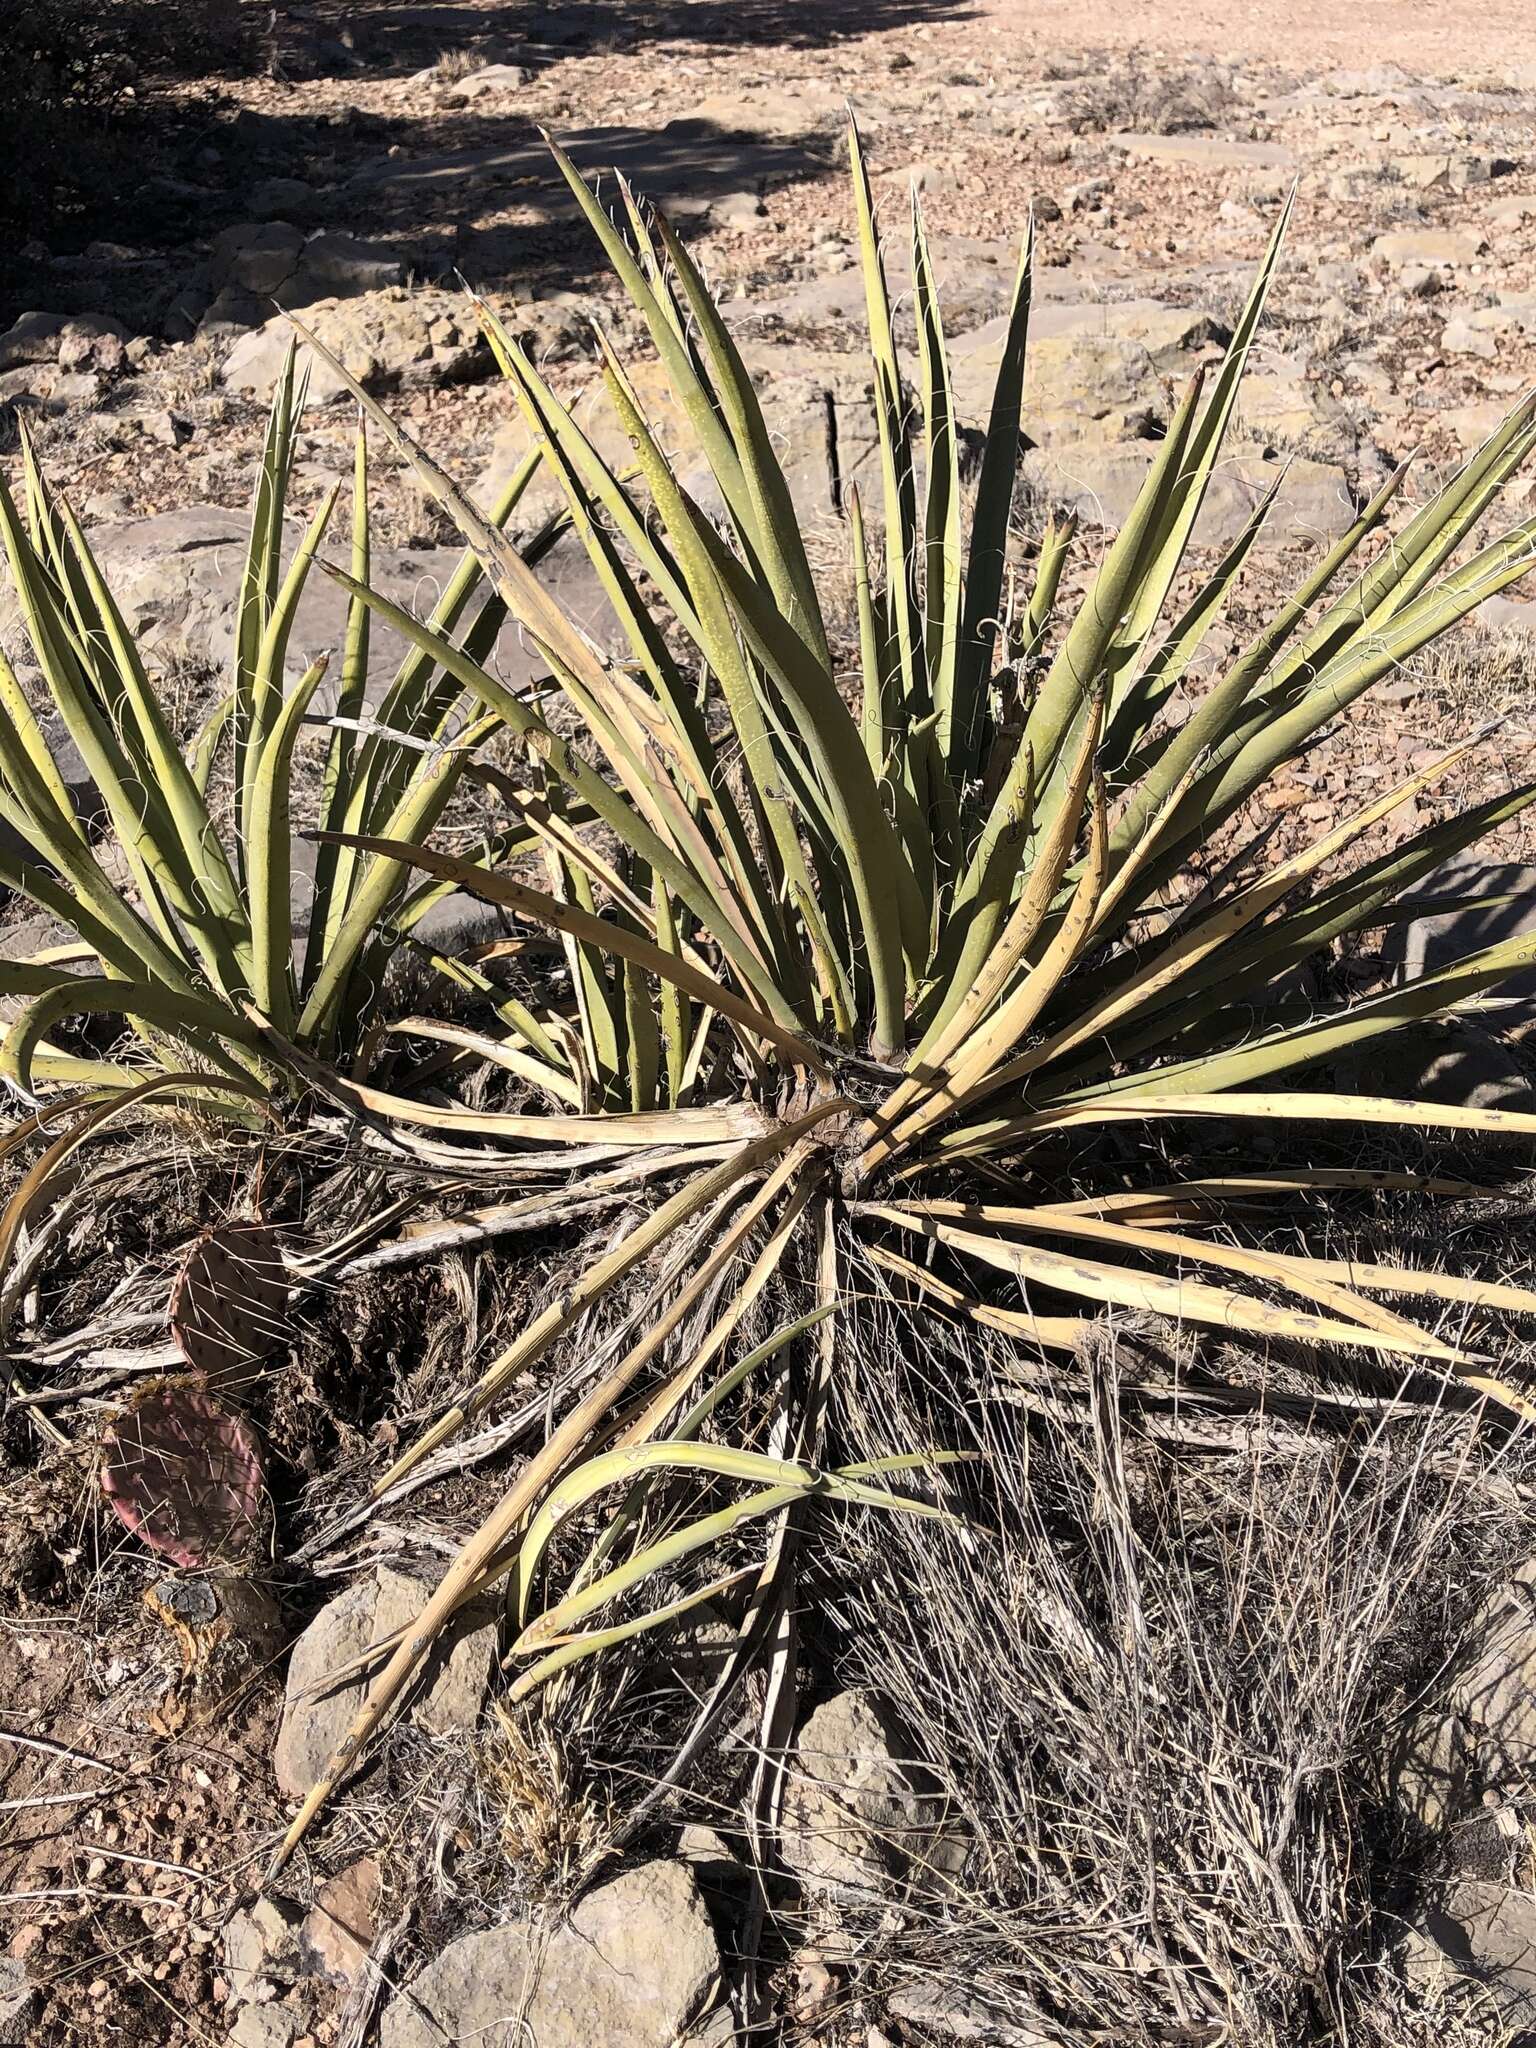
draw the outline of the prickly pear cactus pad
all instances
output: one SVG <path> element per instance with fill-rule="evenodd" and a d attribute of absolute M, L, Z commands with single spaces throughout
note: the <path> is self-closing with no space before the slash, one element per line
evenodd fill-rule
<path fill-rule="evenodd" d="M 199 1567 L 247 1554 L 257 1546 L 262 1524 L 265 1479 L 262 1455 L 255 1433 L 244 1419 L 221 1408 L 206 1392 L 182 1382 L 155 1387 L 121 1416 L 106 1436 L 101 1479 L 105 1496 L 122 1523 L 152 1549 L 182 1566 Z"/>
<path fill-rule="evenodd" d="M 191 1249 L 173 1287 L 170 1304 L 171 1334 L 190 1368 L 205 1375 L 212 1389 L 233 1389 L 252 1378 L 263 1360 L 281 1345 L 285 1335 L 288 1286 L 281 1250 L 274 1231 L 265 1223 L 250 1221 L 223 1224 L 205 1231 Z"/>

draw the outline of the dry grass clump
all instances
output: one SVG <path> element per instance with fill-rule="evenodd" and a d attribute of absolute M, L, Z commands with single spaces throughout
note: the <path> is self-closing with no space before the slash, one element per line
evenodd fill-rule
<path fill-rule="evenodd" d="M 562 1893 L 573 1886 L 603 1854 L 613 1831 L 613 1805 L 594 1785 L 575 1781 L 559 1732 L 545 1715 L 526 1715 L 497 1700 L 494 1728 L 481 1750 L 479 1775 L 499 1810 L 503 1853 L 524 1880 Z"/>
<path fill-rule="evenodd" d="M 470 46 L 452 46 L 442 50 L 431 69 L 434 82 L 444 86 L 458 83 L 485 67 L 487 60 L 483 52 Z"/>
<path fill-rule="evenodd" d="M 968 1332 L 969 1373 L 952 1334 L 890 1321 L 887 1345 L 850 1368 L 843 1417 L 850 1448 L 941 1430 L 976 1447 L 972 1534 L 848 1521 L 821 1562 L 844 1645 L 840 1677 L 882 1693 L 968 1823 L 973 1845 L 958 1899 L 867 1911 L 844 1930 L 868 2002 L 934 1979 L 1012 2027 L 1040 2026 L 1052 2042 L 1232 2041 L 1256 2048 L 1305 2040 L 1404 2045 L 1461 2038 L 1421 2013 L 1390 1958 L 1428 1839 L 1384 1791 L 1401 1728 L 1436 1692 L 1459 1631 L 1529 1538 L 1528 1454 L 1477 1448 L 1468 1415 L 1363 1413 L 1353 1426 L 1269 1417 L 1220 1441 L 1194 1409 L 1162 1412 L 1163 1442 L 1123 1412 L 1125 1357 L 1111 1339 L 1094 1348 L 1046 1430 L 1018 1402 L 1016 1351 Z"/>
<path fill-rule="evenodd" d="M 1237 102 L 1230 68 L 1214 63 L 1168 63 L 1134 50 L 1089 68 L 1086 54 L 1081 71 L 1072 71 L 1057 63 L 1047 74 L 1071 81 L 1062 103 L 1062 116 L 1076 134 L 1125 129 L 1142 133 L 1173 134 L 1213 129 L 1229 117 Z"/>
<path fill-rule="evenodd" d="M 1529 718 L 1536 700 L 1533 690 L 1533 642 L 1531 632 L 1520 624 L 1473 618 L 1443 641 L 1413 657 L 1407 673 L 1421 685 L 1421 699 L 1463 718 L 1472 711 L 1483 717 L 1515 714 Z"/>

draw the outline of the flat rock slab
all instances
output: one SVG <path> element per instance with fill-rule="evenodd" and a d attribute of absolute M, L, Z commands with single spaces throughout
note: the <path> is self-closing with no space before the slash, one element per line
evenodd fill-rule
<path fill-rule="evenodd" d="M 319 1889 L 298 1933 L 307 1968 L 349 1986 L 361 1971 L 376 1935 L 376 1919 L 383 1882 L 376 1857 L 363 1857 L 328 1879 Z"/>
<path fill-rule="evenodd" d="M 394 251 L 358 241 L 349 235 L 323 232 L 311 235 L 286 220 L 270 219 L 227 228 L 213 240 L 209 281 L 214 297 L 201 323 L 207 332 L 228 325 L 250 325 L 264 320 L 274 302 L 288 308 L 306 307 L 324 299 L 343 298 L 403 284 L 405 268 Z"/>
<path fill-rule="evenodd" d="M 370 392 L 390 392 L 480 381 L 493 374 L 494 362 L 467 294 L 438 288 L 392 288 L 329 298 L 304 308 L 303 322 L 327 351 Z M 261 324 L 235 341 L 218 372 L 223 384 L 264 404 L 269 401 L 283 372 L 294 329 L 284 314 L 264 318 Z M 571 352 L 585 328 L 573 308 L 555 301 L 498 307 L 505 325 L 542 362 Z M 313 408 L 348 398 L 351 387 L 337 370 L 303 343 L 297 352 L 298 369 L 309 378 L 308 401 Z"/>
<path fill-rule="evenodd" d="M 1371 245 L 1371 253 L 1392 268 L 1419 266 L 1430 268 L 1453 267 L 1473 262 L 1487 250 L 1486 238 L 1475 230 L 1426 228 L 1391 231 L 1378 236 Z"/>
<path fill-rule="evenodd" d="M 749 368 L 757 374 L 775 361 L 777 373 L 758 386 L 764 416 L 797 511 L 806 523 L 838 517 L 847 487 L 859 484 L 870 507 L 878 504 L 878 447 L 874 418 L 868 398 L 868 359 L 795 347 L 774 350 L 758 344 L 743 350 Z M 724 504 L 684 409 L 677 403 L 660 363 L 640 361 L 630 369 L 630 380 L 659 443 L 673 459 L 680 482 L 701 507 L 712 515 L 723 513 Z M 599 379 L 593 379 L 571 404 L 573 414 L 609 467 L 620 473 L 634 462 L 633 449 Z M 490 505 L 531 448 L 532 436 L 520 417 L 502 424 L 473 494 L 482 507 Z M 518 511 L 532 520 L 562 509 L 566 500 L 555 477 L 541 467 Z"/>
<path fill-rule="evenodd" d="M 652 134 L 622 127 L 590 129 L 562 139 L 562 145 L 588 177 L 614 170 L 627 178 L 641 197 L 655 199 L 679 219 L 705 215 L 716 199 L 806 176 L 822 168 L 828 151 L 815 132 L 809 106 L 804 124 L 782 133 L 762 133 L 724 130 L 703 114 L 681 119 Z M 392 202 L 418 202 L 434 191 L 499 187 L 516 188 L 519 203 L 541 222 L 575 219 L 578 205 L 542 142 L 534 135 L 507 147 L 462 150 L 415 158 L 389 158 L 370 165 L 342 187 L 343 198 L 385 196 Z"/>
<path fill-rule="evenodd" d="M 1487 2039 L 1527 2041 L 1536 2022 L 1536 1900 L 1505 1885 L 1463 1878 L 1445 1888 L 1427 1904 L 1408 1940 L 1403 1971 L 1414 1988 L 1434 2000 L 1459 1980 L 1477 1988 L 1478 2000 L 1491 2024 Z"/>
<path fill-rule="evenodd" d="M 1536 1558 L 1522 1563 L 1469 1627 L 1462 1664 L 1452 1688 L 1450 1704 L 1473 1731 L 1484 1777 L 1490 1782 L 1506 1785 L 1512 1796 L 1526 1796 L 1536 1784 L 1536 1618 Z"/>
<path fill-rule="evenodd" d="M 322 1608 L 295 1645 L 288 1668 L 283 1714 L 273 1758 L 275 1774 L 284 1793 L 297 1798 L 310 1792 L 367 1696 L 371 1680 L 337 1684 L 333 1676 L 376 1643 L 414 1622 L 430 1593 L 431 1582 L 382 1565 Z M 418 1726 L 434 1734 L 468 1733 L 475 1727 L 488 1685 L 495 1653 L 496 1624 L 484 1609 L 471 1607 L 459 1618 L 430 1662 L 426 1684 L 417 1694 L 408 1716 Z"/>
<path fill-rule="evenodd" d="M 1125 522 L 1157 453 L 1149 441 L 1102 448 L 1072 448 L 1057 454 L 1047 444 L 1026 454 L 1020 468 L 1025 483 L 1047 501 L 1076 511 L 1085 525 L 1115 532 Z M 1285 464 L 1283 481 L 1258 540 L 1261 549 L 1329 542 L 1348 530 L 1356 515 L 1355 500 L 1344 472 L 1328 464 L 1295 457 Z M 1227 547 L 1236 539 L 1262 497 L 1281 474 L 1282 466 L 1259 447 L 1239 448 L 1228 450 L 1213 478 L 1193 533 L 1196 546 Z"/>
<path fill-rule="evenodd" d="M 1488 990 L 1491 1017 L 1504 1029 L 1525 1027 L 1536 1019 L 1536 867 L 1526 863 L 1491 861 L 1470 850 L 1425 877 L 1415 893 L 1447 907 L 1390 930 L 1388 952 L 1406 978 L 1438 972 L 1479 949 L 1510 940 L 1528 940 L 1530 963 Z"/>
<path fill-rule="evenodd" d="M 231 658 L 248 531 L 247 515 L 220 507 L 189 505 L 142 519 L 94 527 L 88 537 L 112 591 L 150 666 L 192 666 L 224 671 Z M 288 665 L 292 679 L 322 653 L 332 655 L 332 668 L 315 707 L 320 709 L 333 700 L 347 613 L 346 594 L 318 566 L 309 578 L 290 637 Z M 420 617 L 429 615 L 462 559 L 460 548 L 374 549 L 370 580 L 380 593 Z M 607 645 L 617 631 L 583 549 L 557 548 L 539 573 L 583 627 Z M 498 640 L 491 666 L 513 688 L 548 670 L 510 625 Z M 376 620 L 370 643 L 370 682 L 374 695 L 388 684 L 407 649 L 397 636 Z M 16 624 L 15 598 L 0 592 L 0 637 Z M 290 531 L 285 558 L 290 560 L 301 536 L 297 526 Z"/>
<path fill-rule="evenodd" d="M 1135 157 L 1210 169 L 1235 168 L 1294 172 L 1298 162 L 1295 151 L 1277 143 L 1227 139 L 1200 133 L 1163 135 L 1134 132 L 1113 133 L 1108 139 Z"/>
<path fill-rule="evenodd" d="M 515 1923 L 466 1935 L 450 1945 L 389 2003 L 382 2017 L 379 2048 L 445 2048 L 445 2043 L 473 2043 L 475 2048 L 672 2048 L 718 1997 L 720 1960 L 716 1937 L 693 1873 L 679 1862 L 657 1861 L 628 1871 L 582 1898 L 567 1924 L 546 1938 L 530 1923 Z"/>

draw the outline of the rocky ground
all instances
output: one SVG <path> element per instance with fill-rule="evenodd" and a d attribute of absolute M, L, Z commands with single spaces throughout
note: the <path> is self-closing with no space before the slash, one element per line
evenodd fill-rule
<path fill-rule="evenodd" d="M 616 168 L 679 219 L 726 302 L 830 585 L 847 576 L 843 494 L 874 462 L 842 125 L 853 103 L 893 231 L 919 189 L 942 282 L 961 420 L 982 425 L 1027 213 L 1039 238 L 1020 532 L 1061 504 L 1082 517 L 1080 577 L 1129 507 L 1183 382 L 1218 353 L 1289 193 L 1295 216 L 1237 426 L 1198 537 L 1219 550 L 1278 479 L 1270 526 L 1233 618 L 1232 637 L 1410 454 L 1416 495 L 1470 452 L 1536 375 L 1536 79 L 1517 4 L 1423 10 L 1410 0 L 1312 0 L 1297 13 L 1175 0 L 1137 11 L 1016 1 L 514 7 L 492 0 L 360 5 L 278 4 L 258 75 L 185 91 L 96 215 L 13 257 L 0 318 L 0 446 L 14 451 L 20 421 L 93 533 L 125 609 L 190 725 L 227 652 L 242 530 L 270 394 L 295 310 L 487 502 L 527 442 L 461 289 L 476 286 L 573 395 L 591 384 L 589 321 L 632 331 L 539 141 L 546 127 L 590 170 Z M 747 1880 L 730 1842 L 696 1824 L 666 1854 L 608 1877 L 545 1948 L 530 1919 L 481 1911 L 462 1872 L 502 1836 L 498 1789 L 532 1781 L 512 1732 L 486 1713 L 493 1637 L 468 1628 L 375 1782 L 336 1823 L 306 1893 L 251 1905 L 251 1880 L 292 1800 L 306 1791 L 356 1697 L 313 1702 L 305 1687 L 409 1614 L 413 1585 L 363 1551 L 344 1591 L 299 1613 L 181 1615 L 153 1599 L 125 1630 L 85 1471 L 61 1475 L 52 1520 L 25 1547 L 8 1618 L 0 1875 L 14 1937 L 0 1966 L 0 2042 L 223 2041 L 250 2048 L 482 2041 L 527 1992 L 540 2048 L 730 2039 L 722 1992 Z M 1499 721 L 1432 807 L 1536 774 L 1530 687 L 1536 603 L 1519 588 L 1330 736 L 1275 796 L 1278 850 L 1309 838 L 1426 750 Z M 826 1700 L 801 1733 L 786 1861 L 811 1898 L 847 1885 L 916 1829 L 942 1862 L 943 1832 L 882 1700 L 861 1691 Z M 1502 1986 L 1490 2030 L 1536 2026 L 1530 1905 L 1480 1865 L 1412 1941 L 1423 1981 L 1473 1967 Z M 814 1946 L 784 1964 L 786 2026 L 827 2042 L 1030 2041 L 935 1984 L 838 2011 L 836 1973 Z M 432 505 L 380 451 L 378 578 L 393 595 L 426 602 L 458 556 Z M 349 464 L 354 410 L 322 369 L 313 379 L 295 511 L 306 514 Z M 1503 1607 L 1488 1620 L 1489 1658 L 1455 1713 L 1458 1730 L 1518 1727 L 1524 1668 Z M 214 1724 L 185 1709 L 187 1672 L 226 1640 L 248 1661 Z M 545 570 L 599 638 L 609 629 L 583 557 L 562 543 Z M 1501 829 L 1484 869 L 1519 887 L 1536 844 L 1525 818 Z M 295 657 L 335 645 L 337 603 L 317 591 L 301 616 Z M 436 1843 L 438 1882 L 401 1886 L 395 1853 L 405 1832 Z M 642 364 L 636 377 L 674 443 L 684 437 Z M 1535 511 L 1531 477 L 1508 488 L 1505 524 Z M 531 527 L 553 502 L 537 489 L 518 516 Z M 584 398 L 598 440 L 617 430 Z M 412 1526 L 429 1557 L 446 1539 Z"/>

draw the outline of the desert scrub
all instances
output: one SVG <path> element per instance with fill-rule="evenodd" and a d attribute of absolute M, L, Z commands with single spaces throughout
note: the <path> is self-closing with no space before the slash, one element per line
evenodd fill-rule
<path fill-rule="evenodd" d="M 525 557 L 358 383 L 358 404 L 461 531 L 482 613 L 418 620 L 369 586 L 366 516 L 355 510 L 350 569 L 321 556 L 328 504 L 284 570 L 279 497 L 299 396 L 285 380 L 262 475 L 231 695 L 232 816 L 215 839 L 202 766 L 220 728 L 181 767 L 80 533 L 31 465 L 25 515 L 0 500 L 39 668 L 102 788 L 129 882 L 112 881 L 60 803 L 36 722 L 0 734 L 1 812 L 47 854 L 8 878 L 71 924 L 102 972 L 78 981 L 52 959 L 12 964 L 0 1072 L 21 1093 L 75 1086 L 99 1117 L 219 1088 L 291 1122 L 318 1104 L 456 1190 L 471 1172 L 500 1178 L 498 1215 L 565 1223 L 601 1193 L 627 1208 L 375 1483 L 376 1503 L 452 1469 L 466 1428 L 529 1387 L 544 1437 L 401 1639 L 278 1854 L 288 1856 L 459 1605 L 505 1579 L 522 1711 L 601 1713 L 601 1672 L 658 1629 L 722 1618 L 730 1643 L 671 1763 L 618 1825 L 628 1831 L 688 1772 L 752 1664 L 768 1668 L 754 1804 L 771 1831 L 801 1561 L 826 1508 L 954 1525 L 985 1443 L 905 1440 L 843 1456 L 827 1418 L 871 1319 L 896 1304 L 910 1330 L 983 1331 L 1037 1378 L 1090 1341 L 1104 1312 L 1172 1325 L 1208 1380 L 1222 1342 L 1430 1374 L 1529 1420 L 1536 1408 L 1489 1355 L 1536 1297 L 1516 1286 L 1265 1248 L 1261 1219 L 1302 1197 L 1325 1216 L 1355 1193 L 1429 1184 L 1391 1164 L 1317 1162 L 1308 1131 L 1536 1134 L 1536 1117 L 1287 1085 L 1345 1052 L 1464 1003 L 1527 961 L 1527 941 L 1509 941 L 1354 1007 L 1291 1022 L 1277 1002 L 1288 975 L 1536 796 L 1527 786 L 1382 846 L 1376 828 L 1455 765 L 1454 748 L 1267 872 L 1228 857 L 1248 800 L 1365 692 L 1530 568 L 1535 521 L 1465 545 L 1536 440 L 1536 399 L 1521 404 L 1456 475 L 1374 549 L 1404 477 L 1399 471 L 1192 703 L 1182 693 L 1273 506 L 1272 492 L 1180 612 L 1169 612 L 1279 257 L 1283 218 L 1219 369 L 1184 393 L 1134 509 L 1073 605 L 1061 599 L 1075 533 L 1053 523 L 1025 580 L 1008 555 L 1032 289 L 1026 235 L 974 492 L 964 483 L 939 300 L 919 210 L 911 216 L 916 364 L 898 352 L 870 188 L 856 134 L 850 151 L 872 350 L 881 502 L 846 506 L 858 650 L 839 659 L 784 475 L 730 331 L 672 226 L 621 188 L 618 220 L 556 156 L 652 342 L 710 476 L 712 515 L 687 490 L 606 335 L 595 348 L 633 463 L 615 471 L 488 306 L 484 328 L 627 642 L 611 660 L 568 619 Z M 290 963 L 288 752 L 319 678 L 285 678 L 286 619 L 312 568 L 349 595 L 342 698 L 320 813 L 322 947 Z M 469 1022 L 390 1017 L 374 951 L 430 893 L 465 889 L 509 914 L 510 937 L 439 968 L 481 1009 Z M 446 759 L 461 776 L 493 728 L 510 748 L 488 781 L 505 824 L 473 861 L 430 846 Z M 1296 1147 L 1294 1168 L 1249 1156 L 1212 1174 L 1169 1168 L 1160 1141 L 1205 1119 Z M 381 626 L 410 651 L 354 753 L 366 635 Z M 510 690 L 488 663 L 502 611 L 548 666 L 537 689 Z M 116 1050 L 87 1062 L 48 1035 L 79 1011 L 127 1020 Z M 429 1049 L 414 1089 L 376 1066 L 387 1026 Z M 509 992 L 495 962 L 551 945 L 556 969 Z M 1215 881 L 1181 903 L 1169 894 L 1190 861 L 1221 846 Z"/>

